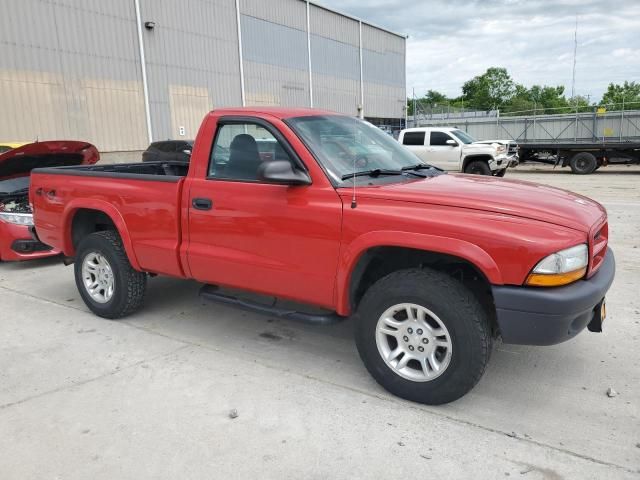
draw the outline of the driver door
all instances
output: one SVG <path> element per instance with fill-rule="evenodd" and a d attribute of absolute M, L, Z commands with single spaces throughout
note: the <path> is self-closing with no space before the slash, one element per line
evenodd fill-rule
<path fill-rule="evenodd" d="M 460 167 L 461 147 L 458 141 L 445 132 L 437 131 L 431 131 L 429 137 L 428 157 L 427 161 L 437 167 L 451 171 L 459 171 Z M 455 144 L 447 143 L 449 141 Z"/>
<path fill-rule="evenodd" d="M 201 282 L 230 287 L 332 308 L 341 233 L 342 203 L 334 188 L 317 183 L 296 186 L 263 182 L 257 173 L 262 162 L 287 160 L 300 166 L 301 162 L 294 150 L 276 128 L 261 119 L 250 121 L 245 117 L 222 117 L 218 121 L 206 176 L 192 178 L 188 196 L 188 263 L 192 276 Z M 265 145 L 269 146 L 269 155 L 265 154 Z"/>

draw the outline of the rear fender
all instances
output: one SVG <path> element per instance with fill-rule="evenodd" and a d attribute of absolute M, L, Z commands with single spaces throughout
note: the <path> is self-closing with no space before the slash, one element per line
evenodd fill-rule
<path fill-rule="evenodd" d="M 356 239 L 342 252 L 337 276 L 336 289 L 336 299 L 337 313 L 341 315 L 351 315 L 350 290 L 350 285 L 354 270 L 363 254 L 369 249 L 379 247 L 401 247 L 454 256 L 461 258 L 469 262 L 482 272 L 489 282 L 494 285 L 499 285 L 503 284 L 501 272 L 492 257 L 485 251 L 476 245 L 462 240 L 433 235 L 415 233 L 391 231 L 378 231 L 365 234 Z"/>
<path fill-rule="evenodd" d="M 124 248 L 130 263 L 135 270 L 142 271 L 135 254 L 129 231 L 123 218 L 118 210 L 111 204 L 105 201 L 97 199 L 80 199 L 76 201 L 72 200 L 65 207 L 63 213 L 62 228 L 64 233 L 63 246 L 63 251 L 66 256 L 73 257 L 76 253 L 73 245 L 72 232 L 73 220 L 77 211 L 81 209 L 87 209 L 99 211 L 105 214 L 111 219 L 117 230 L 122 240 Z"/>

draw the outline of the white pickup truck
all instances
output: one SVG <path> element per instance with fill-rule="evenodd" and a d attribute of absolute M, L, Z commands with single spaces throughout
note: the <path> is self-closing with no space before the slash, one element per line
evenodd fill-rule
<path fill-rule="evenodd" d="M 486 144 L 477 142 L 465 132 L 455 128 L 447 127 L 419 127 L 401 130 L 398 141 L 426 162 L 437 167 L 447 170 L 473 174 L 503 176 L 509 166 L 514 166 L 518 163 L 508 156 L 507 146 L 496 143 Z"/>

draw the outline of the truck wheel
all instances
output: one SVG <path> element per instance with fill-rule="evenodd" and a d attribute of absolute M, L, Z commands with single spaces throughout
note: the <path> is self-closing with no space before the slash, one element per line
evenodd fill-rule
<path fill-rule="evenodd" d="M 588 152 L 579 152 L 573 156 L 570 160 L 569 164 L 571 169 L 573 173 L 578 174 L 590 174 L 594 172 L 597 168 L 598 164 L 596 157 L 592 154 Z"/>
<path fill-rule="evenodd" d="M 116 319 L 121 318 L 133 312 L 142 306 L 146 287 L 146 274 L 133 269 L 124 250 L 120 236 L 115 231 L 101 231 L 89 235 L 82 240 L 78 248 L 74 267 L 75 279 L 78 290 L 88 308 L 95 314 L 101 317 L 109 319 Z"/>
<path fill-rule="evenodd" d="M 464 173 L 470 174 L 483 175 L 491 175 L 491 171 L 489 165 L 484 161 L 480 160 L 476 160 L 470 162 L 466 167 Z"/>
<path fill-rule="evenodd" d="M 426 404 L 435 405 L 451 402 L 461 397 L 471 390 L 482 376 L 490 356 L 493 340 L 486 313 L 474 295 L 460 283 L 445 274 L 428 269 L 410 269 L 391 273 L 374 284 L 365 294 L 359 305 L 356 317 L 356 342 L 359 353 L 367 369 L 377 382 L 390 392 L 402 398 Z"/>

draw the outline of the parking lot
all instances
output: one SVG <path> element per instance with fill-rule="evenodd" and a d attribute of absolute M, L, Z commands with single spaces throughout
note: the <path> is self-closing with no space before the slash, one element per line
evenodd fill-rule
<path fill-rule="evenodd" d="M 567 343 L 545 348 L 497 344 L 486 374 L 472 393 L 447 406 L 431 407 L 400 400 L 385 391 L 370 378 L 356 353 L 350 321 L 330 327 L 307 326 L 200 301 L 197 283 L 163 278 L 150 279 L 145 309 L 123 321 L 105 321 L 88 313 L 75 288 L 72 269 L 54 259 L 25 263 L 0 263 L 0 453 L 0 479 L 251 478 L 395 478 L 408 475 L 433 478 L 502 478 L 550 479 L 573 478 L 639 478 L 640 469 L 640 167 L 605 167 L 593 175 L 579 176 L 542 166 L 518 168 L 506 177 L 549 184 L 591 196 L 605 205 L 610 215 L 610 243 L 616 254 L 617 276 L 607 299 L 608 315 L 603 334 L 584 333 Z"/>

